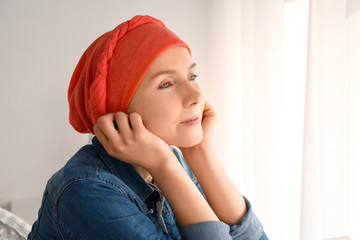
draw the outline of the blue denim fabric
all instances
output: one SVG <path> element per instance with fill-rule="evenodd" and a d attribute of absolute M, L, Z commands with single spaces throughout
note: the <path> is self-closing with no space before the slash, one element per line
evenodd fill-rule
<path fill-rule="evenodd" d="M 266 232 L 264 232 L 259 240 L 268 240 L 268 238 L 266 234 L 264 233 Z"/>
<path fill-rule="evenodd" d="M 222 222 L 208 222 L 200 223 L 181 228 L 177 225 L 175 217 L 168 203 L 161 192 L 154 186 L 144 181 L 133 167 L 108 155 L 96 137 L 94 137 L 92 145 L 85 146 L 76 153 L 63 168 L 53 175 L 47 184 L 40 209 L 38 219 L 34 224 L 28 238 L 33 240 L 44 239 L 72 239 L 134 239 L 138 240 L 165 239 L 240 239 L 266 239 L 260 222 L 255 215 L 250 204 L 247 199 L 248 212 L 237 225 L 230 226 Z M 202 191 L 194 175 L 186 163 L 181 153 L 177 148 L 173 148 L 174 153 L 196 186 Z"/>

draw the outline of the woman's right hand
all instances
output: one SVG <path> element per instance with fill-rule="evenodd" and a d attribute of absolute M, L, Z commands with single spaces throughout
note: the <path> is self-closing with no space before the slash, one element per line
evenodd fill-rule
<path fill-rule="evenodd" d="M 185 171 L 167 143 L 146 129 L 139 114 L 135 113 L 128 114 L 121 112 L 113 114 L 108 114 L 103 116 L 98 119 L 98 124 L 94 126 L 94 131 L 99 140 L 110 155 L 125 162 L 142 167 L 150 172 L 160 190 L 164 194 L 172 209 L 180 226 L 185 226 L 197 223 L 211 221 L 218 221 L 217 217 Z M 114 123 L 115 121 L 118 129 L 115 128 Z"/>
<path fill-rule="evenodd" d="M 164 141 L 146 129 L 139 114 L 134 112 L 129 114 L 122 112 L 112 113 L 101 116 L 98 120 L 98 124 L 94 126 L 94 132 L 97 137 L 109 155 L 128 163 L 142 167 L 151 172 L 152 169 L 155 169 L 172 156 L 173 154 L 168 144 Z M 117 130 L 115 127 L 114 122 L 117 126 Z"/>

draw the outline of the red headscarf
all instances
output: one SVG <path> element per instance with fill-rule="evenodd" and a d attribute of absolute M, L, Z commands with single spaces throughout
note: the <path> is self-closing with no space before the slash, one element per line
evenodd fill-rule
<path fill-rule="evenodd" d="M 70 108 L 69 118 L 70 122 L 74 129 L 81 133 L 86 133 L 93 132 L 93 127 L 96 123 L 99 117 L 108 113 L 121 111 L 126 112 L 128 106 L 135 92 L 141 81 L 155 59 L 163 52 L 171 47 L 180 45 L 186 47 L 190 53 L 190 48 L 160 21 L 150 16 L 135 16 L 132 19 L 121 24 L 111 31 L 104 34 L 92 43 L 82 56 L 72 76 L 68 91 L 69 110 Z"/>

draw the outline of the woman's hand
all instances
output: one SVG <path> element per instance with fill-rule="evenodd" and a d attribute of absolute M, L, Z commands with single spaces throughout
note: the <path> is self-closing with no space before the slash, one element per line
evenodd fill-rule
<path fill-rule="evenodd" d="M 195 146 L 186 148 L 181 148 L 183 155 L 200 184 L 208 202 L 215 213 L 220 220 L 228 224 L 237 224 L 241 218 L 247 213 L 247 207 L 244 199 L 222 166 L 212 146 L 211 140 L 213 135 L 216 118 L 216 114 L 213 108 L 206 101 L 203 113 L 202 127 L 203 129 L 203 138 L 201 142 Z"/>
<path fill-rule="evenodd" d="M 121 112 L 113 114 L 108 114 L 103 116 L 98 119 L 98 124 L 94 126 L 94 132 L 108 153 L 112 156 L 128 163 L 139 166 L 146 169 L 154 178 L 158 186 L 163 193 L 170 204 L 178 222 L 181 226 L 185 226 L 196 223 L 210 221 L 218 221 L 218 219 L 212 210 L 191 180 L 171 150 L 167 143 L 146 129 L 139 114 L 135 113 L 128 114 Z M 119 130 L 115 129 L 114 122 L 115 122 Z"/>
<path fill-rule="evenodd" d="M 102 144 L 109 155 L 128 163 L 142 167 L 149 171 L 156 168 L 158 166 L 169 157 L 172 152 L 168 144 L 164 141 L 146 129 L 142 121 L 141 116 L 137 113 L 130 113 L 129 115 L 123 112 L 119 112 L 117 113 L 112 113 L 102 116 L 98 120 L 98 124 L 94 126 L 94 133 Z M 117 130 L 115 127 L 114 122 L 117 126 Z"/>
<path fill-rule="evenodd" d="M 209 103 L 209 102 L 206 101 L 203 113 L 202 125 L 203 131 L 203 138 L 200 144 L 206 144 L 211 143 L 215 127 L 216 121 L 217 119 L 215 110 L 212 107 Z"/>
<path fill-rule="evenodd" d="M 186 151 L 197 150 L 200 148 L 212 148 L 212 139 L 217 119 L 216 113 L 215 111 L 210 104 L 206 101 L 204 107 L 202 121 L 203 137 L 201 141 L 201 142 L 194 146 L 190 147 L 180 147 L 180 149 L 183 153 Z"/>

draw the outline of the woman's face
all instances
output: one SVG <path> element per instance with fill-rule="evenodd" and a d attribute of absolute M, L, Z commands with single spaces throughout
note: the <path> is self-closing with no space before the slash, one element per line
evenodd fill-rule
<path fill-rule="evenodd" d="M 196 80 L 195 65 L 187 49 L 181 46 L 177 46 L 169 49 L 164 52 L 155 60 L 142 81 L 131 101 L 128 108 L 127 113 L 136 112 L 141 115 L 145 126 L 148 130 L 162 139 L 170 145 L 174 145 L 180 147 L 188 147 L 196 145 L 202 140 L 203 134 L 201 123 L 203 110 L 205 101 L 199 86 Z"/>

